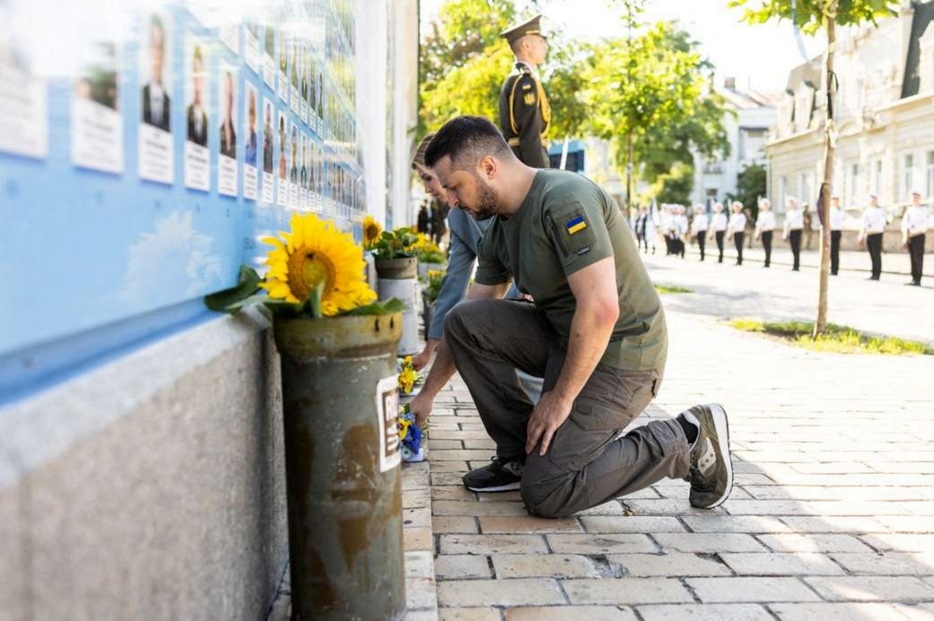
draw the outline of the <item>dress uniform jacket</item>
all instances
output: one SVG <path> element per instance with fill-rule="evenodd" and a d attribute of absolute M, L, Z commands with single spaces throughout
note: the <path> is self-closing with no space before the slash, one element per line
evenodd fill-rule
<path fill-rule="evenodd" d="M 499 123 L 503 134 L 516 156 L 526 165 L 537 168 L 549 168 L 549 160 L 544 144 L 551 117 L 551 109 L 539 78 L 528 64 L 520 61 L 516 63 L 515 69 L 506 79 L 502 85 L 499 102 Z"/>

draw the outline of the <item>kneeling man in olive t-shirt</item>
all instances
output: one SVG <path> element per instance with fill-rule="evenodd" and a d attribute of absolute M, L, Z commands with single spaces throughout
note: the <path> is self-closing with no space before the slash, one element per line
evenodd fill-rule
<path fill-rule="evenodd" d="M 467 384 L 486 429 L 498 448 L 491 464 L 464 475 L 465 486 L 479 492 L 518 490 L 531 512 L 546 517 L 566 516 L 644 488 L 666 477 L 688 479 L 693 507 L 712 508 L 726 501 L 733 484 L 726 412 L 717 404 L 692 407 L 674 419 L 657 420 L 620 435 L 659 392 L 667 354 L 667 332 L 662 304 L 640 259 L 629 227 L 610 195 L 585 177 L 565 171 L 532 169 L 519 162 L 496 127 L 485 118 L 465 116 L 448 121 L 433 139 L 424 158 L 447 192 L 448 201 L 479 220 L 492 220 L 478 247 L 478 269 L 466 300 L 450 311 L 445 322 L 446 349 L 437 358 L 433 375 L 444 383 L 457 371 Z M 515 368 L 545 379 L 539 404 L 532 405 L 516 379 Z M 502 299 L 511 280 L 535 302 Z M 430 412 L 430 403 L 414 413 L 423 421 Z"/>

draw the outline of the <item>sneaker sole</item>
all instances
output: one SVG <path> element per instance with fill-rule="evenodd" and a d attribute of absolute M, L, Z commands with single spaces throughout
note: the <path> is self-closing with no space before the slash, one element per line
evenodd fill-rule
<path fill-rule="evenodd" d="M 711 412 L 717 434 L 718 446 L 721 455 L 725 456 L 725 463 L 727 470 L 727 484 L 724 494 L 715 502 L 705 507 L 707 509 L 711 509 L 720 505 L 727 500 L 731 493 L 733 485 L 733 474 L 732 457 L 729 445 L 729 427 L 727 415 L 724 409 L 721 405 L 715 403 L 706 405 Z"/>
<path fill-rule="evenodd" d="M 519 482 L 515 482 L 500 486 L 482 488 L 478 487 L 473 487 L 466 485 L 467 489 L 471 491 L 480 493 L 491 492 L 502 492 L 519 490 L 521 483 Z"/>

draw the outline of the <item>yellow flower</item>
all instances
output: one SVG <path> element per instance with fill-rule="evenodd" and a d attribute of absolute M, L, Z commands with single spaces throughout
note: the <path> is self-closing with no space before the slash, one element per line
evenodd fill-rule
<path fill-rule="evenodd" d="M 351 236 L 338 230 L 332 222 L 320 220 L 315 214 L 296 214 L 292 216 L 289 232 L 280 232 L 280 237 L 266 237 L 262 241 L 274 247 L 265 257 L 268 268 L 265 280 L 261 285 L 267 292 L 270 298 L 284 300 L 295 303 L 304 301 L 320 283 L 324 283 L 321 305 L 322 313 L 329 316 L 376 301 L 376 294 L 368 287 L 364 275 L 365 264 L 360 248 L 354 244 Z"/>
<path fill-rule="evenodd" d="M 368 249 L 374 246 L 378 241 L 382 232 L 382 227 L 379 222 L 375 220 L 372 216 L 368 215 L 364 218 L 363 229 L 363 234 L 364 248 Z"/>
<path fill-rule="evenodd" d="M 440 270 L 429 270 L 426 275 L 428 280 L 441 280 L 444 275 L 444 271 Z"/>
<path fill-rule="evenodd" d="M 415 381 L 417 380 L 417 373 L 411 363 L 411 357 L 406 357 L 402 366 L 402 370 L 398 377 L 398 385 L 404 393 L 411 393 L 413 389 Z"/>
<path fill-rule="evenodd" d="M 412 421 L 401 417 L 397 419 L 399 438 L 400 440 L 404 440 L 407 434 Z"/>

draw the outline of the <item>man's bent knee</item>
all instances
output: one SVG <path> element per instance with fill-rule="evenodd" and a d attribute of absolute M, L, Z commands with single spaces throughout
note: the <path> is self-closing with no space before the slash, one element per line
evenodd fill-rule
<path fill-rule="evenodd" d="M 537 516 L 545 518 L 558 518 L 570 516 L 576 511 L 568 505 L 571 489 L 569 480 L 573 475 L 547 481 L 530 478 L 527 471 L 523 477 L 520 489 L 520 494 L 523 501 L 530 512 Z"/>

